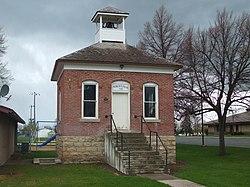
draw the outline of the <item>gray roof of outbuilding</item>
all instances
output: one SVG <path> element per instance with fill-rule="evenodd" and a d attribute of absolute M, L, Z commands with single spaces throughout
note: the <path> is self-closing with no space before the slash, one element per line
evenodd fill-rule
<path fill-rule="evenodd" d="M 239 123 L 249 124 L 250 126 L 250 111 L 248 108 L 247 111 L 242 113 L 237 114 L 229 116 L 226 119 L 226 124 L 230 125 L 231 124 L 241 124 Z M 218 125 L 218 120 L 212 120 L 214 121 L 210 121 L 204 124 L 211 126 L 210 125 L 212 126 L 215 125 Z"/>
<path fill-rule="evenodd" d="M 19 123 L 25 124 L 25 121 L 12 109 L 5 106 L 0 105 L 0 113 L 2 113 L 8 117 L 16 121 L 17 122 L 21 122 Z"/>

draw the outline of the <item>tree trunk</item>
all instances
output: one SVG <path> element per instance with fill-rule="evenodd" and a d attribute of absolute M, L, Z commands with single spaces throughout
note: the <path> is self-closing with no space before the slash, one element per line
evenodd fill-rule
<path fill-rule="evenodd" d="M 222 156 L 226 155 L 225 144 L 224 132 L 225 128 L 226 117 L 224 116 L 220 116 L 219 119 L 219 155 Z"/>

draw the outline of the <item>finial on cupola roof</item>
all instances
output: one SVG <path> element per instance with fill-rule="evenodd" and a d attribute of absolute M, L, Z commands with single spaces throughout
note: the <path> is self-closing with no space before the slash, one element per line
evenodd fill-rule
<path fill-rule="evenodd" d="M 100 10 L 95 13 L 91 20 L 94 23 L 96 23 L 95 42 L 101 42 L 99 43 L 106 42 L 113 42 L 124 43 L 124 45 L 126 40 L 125 27 L 125 20 L 129 15 L 129 13 L 124 12 L 118 9 L 111 7 L 107 7 Z"/>

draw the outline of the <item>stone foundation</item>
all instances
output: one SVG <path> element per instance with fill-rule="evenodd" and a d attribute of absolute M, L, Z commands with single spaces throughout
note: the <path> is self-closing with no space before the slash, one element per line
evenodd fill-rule
<path fill-rule="evenodd" d="M 56 140 L 57 142 L 57 152 L 58 156 L 62 161 L 64 163 L 90 163 L 103 162 L 104 160 L 104 137 L 102 136 L 58 136 Z"/>
<path fill-rule="evenodd" d="M 164 144 L 167 149 L 168 153 L 167 158 L 168 159 L 167 163 L 170 164 L 176 164 L 176 141 L 175 136 L 160 136 L 160 137 Z M 158 141 L 159 151 L 163 159 L 165 160 L 165 150 L 160 142 L 161 141 Z M 156 142 L 155 137 L 156 136 L 153 136 L 151 137 L 152 141 L 152 146 L 154 150 L 155 148 Z M 149 136 L 147 136 L 147 140 L 149 143 Z"/>

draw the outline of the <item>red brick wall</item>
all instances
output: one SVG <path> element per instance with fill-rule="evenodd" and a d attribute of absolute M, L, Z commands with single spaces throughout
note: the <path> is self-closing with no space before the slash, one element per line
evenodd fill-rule
<path fill-rule="evenodd" d="M 58 133 L 67 136 L 72 136 L 95 135 L 101 136 L 105 130 L 107 130 L 109 126 L 109 119 L 105 119 L 105 115 L 111 114 L 111 86 L 114 81 L 125 81 L 130 83 L 130 122 L 132 130 L 140 130 L 140 119 L 135 119 L 133 115 L 141 115 L 143 111 L 143 84 L 150 82 L 158 84 L 159 110 L 159 115 L 160 123 L 149 123 L 152 130 L 157 130 L 160 135 L 174 135 L 174 115 L 173 86 L 173 75 L 148 73 L 117 72 L 94 71 L 65 70 L 60 78 L 58 85 L 58 90 L 60 89 L 62 97 L 62 116 L 58 126 Z M 99 114 L 100 122 L 92 123 L 94 122 L 81 122 L 82 100 L 82 82 L 88 80 L 98 81 L 99 85 Z M 106 97 L 108 101 L 103 100 Z"/>

